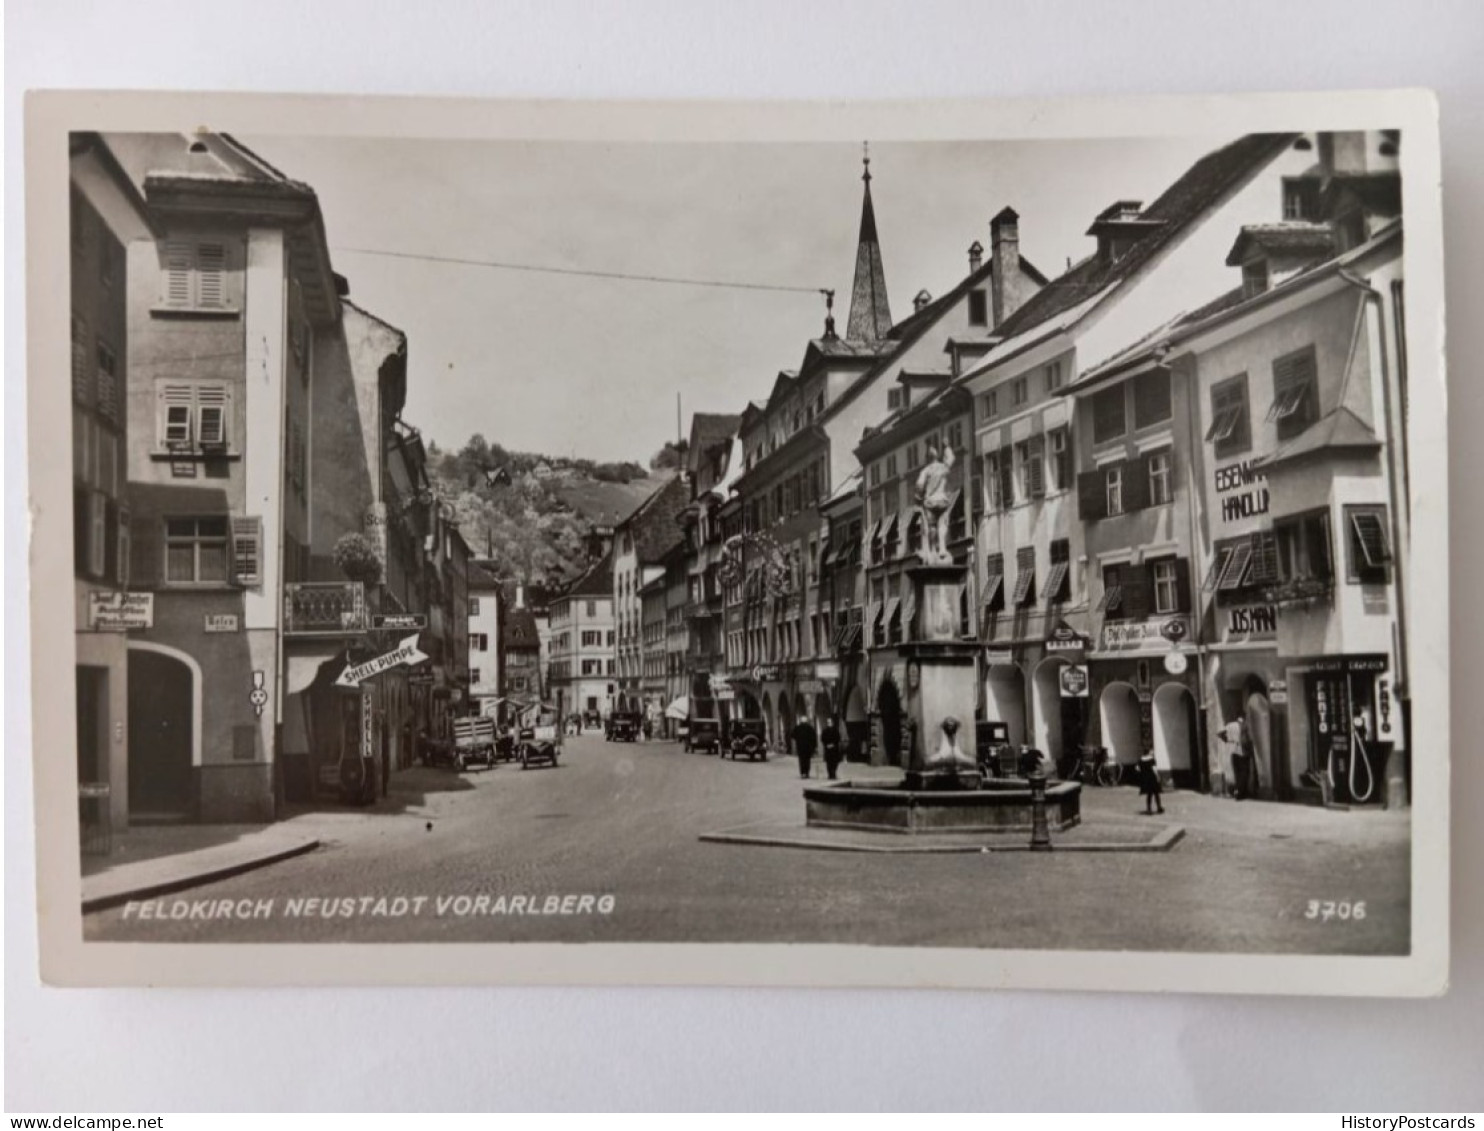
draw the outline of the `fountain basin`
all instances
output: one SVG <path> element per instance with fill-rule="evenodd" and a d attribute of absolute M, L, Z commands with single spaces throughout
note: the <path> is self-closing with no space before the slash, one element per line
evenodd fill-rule
<path fill-rule="evenodd" d="M 862 784 L 846 781 L 826 787 L 805 788 L 807 826 L 852 829 L 901 834 L 957 832 L 972 833 L 1030 833 L 1033 827 L 1030 783 L 1015 779 L 988 779 L 974 790 L 914 789 L 905 785 Z M 1046 813 L 1049 830 L 1060 831 L 1080 824 L 1080 782 L 1054 782 L 1046 786 Z"/>

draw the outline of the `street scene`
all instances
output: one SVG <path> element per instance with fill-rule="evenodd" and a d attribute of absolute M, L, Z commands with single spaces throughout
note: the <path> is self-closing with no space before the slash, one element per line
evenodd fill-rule
<path fill-rule="evenodd" d="M 149 942 L 776 942 L 1203 953 L 1401 955 L 1411 952 L 1412 747 L 1408 575 L 1411 545 L 1401 131 L 1382 129 L 1059 142 L 727 144 L 457 142 L 170 133 L 73 133 L 70 152 L 71 350 L 78 843 L 86 940 Z"/>

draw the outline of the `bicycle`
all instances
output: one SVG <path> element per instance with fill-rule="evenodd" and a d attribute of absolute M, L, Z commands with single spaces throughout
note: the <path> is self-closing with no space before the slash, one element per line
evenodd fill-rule
<path fill-rule="evenodd" d="M 1064 776 L 1069 780 L 1075 780 L 1084 784 L 1102 786 L 1116 786 L 1121 783 L 1123 767 L 1114 759 L 1110 757 L 1106 747 L 1083 746 L 1075 756 L 1075 764 L 1070 767 L 1070 773 Z"/>

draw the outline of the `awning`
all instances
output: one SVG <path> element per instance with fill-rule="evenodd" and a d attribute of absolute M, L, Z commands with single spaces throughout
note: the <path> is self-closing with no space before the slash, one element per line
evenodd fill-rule
<path fill-rule="evenodd" d="M 1069 563 L 1062 561 L 1051 563 L 1043 595 L 1048 602 L 1058 600 L 1067 576 Z"/>
<path fill-rule="evenodd" d="M 665 708 L 665 714 L 667 718 L 682 720 L 688 719 L 690 712 L 690 698 L 686 696 L 680 696 L 673 701 Z"/>
<path fill-rule="evenodd" d="M 292 654 L 288 655 L 285 675 L 285 694 L 290 695 L 304 692 L 314 683 L 324 665 L 331 662 L 340 661 L 343 667 L 342 650 L 338 648 L 330 652 L 319 652 L 310 655 Z"/>
<path fill-rule="evenodd" d="M 899 625 L 900 621 L 901 603 L 899 598 L 889 598 L 886 603 L 884 621 L 887 626 L 890 627 L 895 624 Z"/>
<path fill-rule="evenodd" d="M 914 621 L 916 610 L 915 586 L 909 586 L 906 595 L 903 599 L 902 620 L 903 625 L 910 628 Z"/>
<path fill-rule="evenodd" d="M 898 524 L 899 514 L 893 513 L 884 520 L 881 535 L 881 539 L 884 544 L 891 541 L 895 537 L 896 529 Z"/>
<path fill-rule="evenodd" d="M 986 580 L 983 593 L 982 606 L 988 606 L 993 604 L 999 594 L 1003 584 L 1003 575 L 996 573 L 988 576 Z"/>
<path fill-rule="evenodd" d="M 1020 569 L 1017 575 L 1017 582 L 1012 601 L 1013 607 L 1019 608 L 1025 604 L 1029 596 L 1034 579 L 1034 569 Z"/>
<path fill-rule="evenodd" d="M 863 628 L 862 624 L 856 621 L 846 623 L 842 628 L 836 648 L 839 652 L 850 652 L 855 650 L 860 646 Z"/>

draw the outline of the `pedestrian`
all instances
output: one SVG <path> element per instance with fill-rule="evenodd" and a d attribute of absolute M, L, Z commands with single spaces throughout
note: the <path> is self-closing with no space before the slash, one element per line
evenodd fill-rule
<path fill-rule="evenodd" d="M 842 758 L 842 744 L 840 732 L 835 718 L 829 718 L 821 734 L 821 742 L 824 759 L 829 779 L 833 780 L 837 779 L 837 771 Z"/>
<path fill-rule="evenodd" d="M 800 770 L 801 778 L 809 778 L 811 764 L 818 740 L 815 728 L 806 716 L 792 730 L 792 739 Z"/>
<path fill-rule="evenodd" d="M 1145 815 L 1164 813 L 1161 796 L 1162 788 L 1155 760 L 1152 752 L 1145 751 L 1141 756 L 1137 764 L 1139 779 L 1139 789 L 1145 800 Z"/>
<path fill-rule="evenodd" d="M 1233 767 L 1233 794 L 1236 800 L 1241 800 L 1256 795 L 1258 786 L 1255 762 L 1255 750 L 1250 730 L 1244 718 L 1238 717 L 1231 726 L 1233 741 L 1232 761 Z"/>

